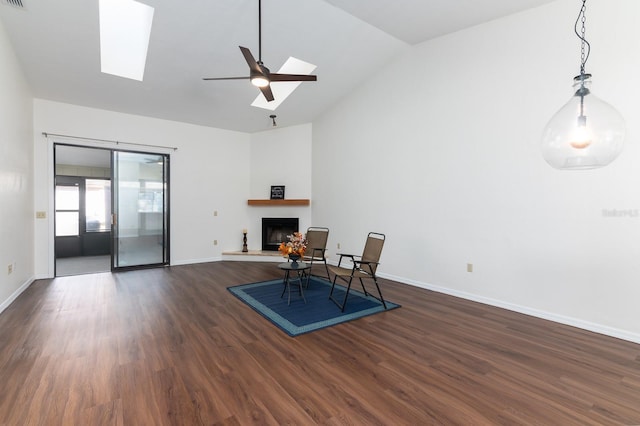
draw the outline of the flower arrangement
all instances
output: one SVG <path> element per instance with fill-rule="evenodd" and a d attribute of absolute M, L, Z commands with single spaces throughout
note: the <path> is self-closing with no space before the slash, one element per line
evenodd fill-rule
<path fill-rule="evenodd" d="M 296 255 L 302 257 L 306 249 L 307 241 L 305 237 L 302 233 L 298 232 L 294 232 L 292 235 L 288 235 L 287 237 L 289 241 L 281 243 L 278 249 L 282 254 L 283 256 Z"/>

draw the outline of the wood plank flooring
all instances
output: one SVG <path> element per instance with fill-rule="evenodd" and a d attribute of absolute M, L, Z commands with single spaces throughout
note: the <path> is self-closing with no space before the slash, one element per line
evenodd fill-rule
<path fill-rule="evenodd" d="M 249 424 L 402 425 L 627 425 L 640 424 L 640 345 L 385 280 L 381 281 L 384 295 L 403 307 L 291 339 L 228 292 L 227 286 L 281 277 L 281 272 L 272 263 L 218 262 L 111 274 L 107 273 L 37 281 L 0 315 L 0 425 L 245 425 Z"/>

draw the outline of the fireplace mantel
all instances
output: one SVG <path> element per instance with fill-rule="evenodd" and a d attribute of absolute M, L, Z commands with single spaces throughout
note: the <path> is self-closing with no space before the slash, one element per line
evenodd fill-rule
<path fill-rule="evenodd" d="M 310 205 L 310 199 L 248 199 L 248 205 L 253 206 L 306 206 Z"/>

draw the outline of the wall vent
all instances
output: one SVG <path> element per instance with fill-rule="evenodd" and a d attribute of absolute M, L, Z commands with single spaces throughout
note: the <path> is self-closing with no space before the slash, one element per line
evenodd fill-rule
<path fill-rule="evenodd" d="M 9 5 L 20 8 L 24 8 L 24 6 L 22 0 L 4 0 L 2 1 Z"/>

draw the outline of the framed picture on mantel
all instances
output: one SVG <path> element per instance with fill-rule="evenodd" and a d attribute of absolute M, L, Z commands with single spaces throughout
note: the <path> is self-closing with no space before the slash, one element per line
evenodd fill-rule
<path fill-rule="evenodd" d="M 274 200 L 279 199 L 284 199 L 285 197 L 285 186 L 283 185 L 273 185 L 275 186 L 271 186 L 270 199 Z"/>

